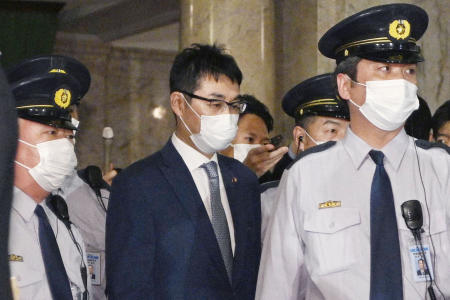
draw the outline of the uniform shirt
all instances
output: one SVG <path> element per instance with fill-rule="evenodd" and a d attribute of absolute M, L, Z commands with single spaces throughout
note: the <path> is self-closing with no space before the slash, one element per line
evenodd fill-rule
<path fill-rule="evenodd" d="M 11 277 L 15 277 L 19 291 L 21 300 L 47 300 L 52 299 L 47 279 L 39 242 L 39 222 L 38 218 L 34 213 L 37 203 L 20 189 L 14 187 L 14 191 L 10 221 L 9 248 L 9 254 Z M 75 292 L 78 288 L 81 293 L 85 290 L 81 276 L 80 269 L 82 258 L 70 236 L 66 227 L 46 205 L 38 204 L 41 205 L 46 213 L 55 236 L 68 277 L 71 282 L 72 291 Z M 84 252 L 84 244 L 78 230 L 72 225 L 72 230 L 76 240 L 80 245 Z"/>
<path fill-rule="evenodd" d="M 182 158 L 192 176 L 197 189 L 210 219 L 212 214 L 211 209 L 211 205 L 208 176 L 205 170 L 199 166 L 210 161 L 215 161 L 218 167 L 219 181 L 220 193 L 222 205 L 224 209 L 228 225 L 233 255 L 235 250 L 234 226 L 230 208 L 220 169 L 218 162 L 216 152 L 210 160 L 205 156 L 179 139 L 174 132 L 172 136 L 171 140 L 175 148 Z"/>
<path fill-rule="evenodd" d="M 106 300 L 105 290 L 106 286 L 105 271 L 105 231 L 106 213 L 100 205 L 96 195 L 92 188 L 78 176 L 77 172 L 74 172 L 73 176 L 66 182 L 60 193 L 62 197 L 66 200 L 67 205 L 71 222 L 77 226 L 85 243 L 88 262 L 92 267 L 88 269 L 88 276 L 92 281 L 92 291 L 90 295 L 90 300 Z M 108 206 L 109 195 L 109 191 L 105 189 L 101 189 L 102 200 L 106 207 Z"/>
<path fill-rule="evenodd" d="M 372 148 L 349 129 L 344 139 L 325 150 L 304 156 L 293 165 L 280 184 L 280 195 L 264 244 L 259 273 L 256 299 L 369 299 L 370 285 L 370 195 L 371 185 L 376 166 L 367 154 Z M 412 233 L 407 228 L 401 214 L 401 203 L 415 198 L 421 202 L 424 222 L 422 235 L 423 245 L 430 245 L 430 232 L 434 245 L 431 262 L 437 284 L 446 297 L 450 297 L 450 157 L 445 150 L 437 148 L 427 150 L 417 147 L 412 139 L 403 130 L 381 150 L 385 155 L 384 164 L 392 185 L 397 219 L 402 265 L 404 299 L 425 299 L 426 282 L 415 282 L 417 269 L 411 262 L 409 247 L 414 246 Z M 341 207 L 319 208 L 319 204 L 329 201 L 341 201 Z M 428 206 L 430 219 L 427 212 L 425 196 Z M 436 297 L 441 296 L 435 287 Z"/>
<path fill-rule="evenodd" d="M 271 218 L 273 214 L 275 204 L 278 197 L 278 190 L 279 180 L 275 181 L 272 181 L 261 184 L 261 241 L 264 242 L 264 238 Z"/>

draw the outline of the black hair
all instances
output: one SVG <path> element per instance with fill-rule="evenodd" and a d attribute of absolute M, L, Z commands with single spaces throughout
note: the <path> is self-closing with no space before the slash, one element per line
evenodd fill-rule
<path fill-rule="evenodd" d="M 357 65 L 361 60 L 361 58 L 356 56 L 352 56 L 340 62 L 336 67 L 334 72 L 333 77 L 332 83 L 334 87 L 336 95 L 337 95 L 339 99 L 340 97 L 337 84 L 337 75 L 341 73 L 347 74 L 353 81 L 357 81 L 356 76 L 357 78 Z"/>
<path fill-rule="evenodd" d="M 296 118 L 295 121 L 295 126 L 299 126 L 306 130 L 308 130 L 309 125 L 314 121 L 315 117 L 314 115 L 305 115 L 300 118 Z"/>
<path fill-rule="evenodd" d="M 450 100 L 448 100 L 442 104 L 435 112 L 432 118 L 431 124 L 432 122 L 433 135 L 435 139 L 437 138 L 439 130 L 447 121 L 450 121 Z"/>
<path fill-rule="evenodd" d="M 432 124 L 432 117 L 431 112 L 426 101 L 423 98 L 419 97 L 419 108 L 410 115 L 406 121 L 404 127 L 407 134 L 418 139 L 427 140 L 429 139 L 429 135 Z"/>
<path fill-rule="evenodd" d="M 170 92 L 183 90 L 192 93 L 198 88 L 199 80 L 205 76 L 213 76 L 217 81 L 220 75 L 224 75 L 230 79 L 233 83 L 241 84 L 243 76 L 234 58 L 230 54 L 225 54 L 223 48 L 215 45 L 192 44 L 191 47 L 183 49 L 175 58 L 170 71 Z"/>
<path fill-rule="evenodd" d="M 264 122 L 269 132 L 273 131 L 273 118 L 270 113 L 266 105 L 253 96 L 251 95 L 246 94 L 240 96 L 239 99 L 247 104 L 246 108 L 244 112 L 240 114 L 240 118 L 246 114 L 254 114 L 261 118 Z"/>

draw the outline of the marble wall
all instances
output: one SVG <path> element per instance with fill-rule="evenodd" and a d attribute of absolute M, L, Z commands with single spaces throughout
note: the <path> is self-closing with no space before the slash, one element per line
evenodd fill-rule
<path fill-rule="evenodd" d="M 72 36 L 58 35 L 54 53 L 72 56 L 78 59 L 86 65 L 92 74 L 91 88 L 81 102 L 80 111 L 80 132 L 77 138 L 76 148 L 80 167 L 84 167 L 91 164 L 103 166 L 104 153 L 103 146 L 102 131 L 105 126 L 109 126 L 113 128 L 115 136 L 113 142 L 111 158 L 116 167 L 123 167 L 156 151 L 165 144 L 173 130 L 174 122 L 169 105 L 169 91 L 168 82 L 169 72 L 175 53 L 151 50 L 144 50 L 116 48 L 98 41 L 78 40 Z"/>
<path fill-rule="evenodd" d="M 335 67 L 335 62 L 321 55 L 317 48 L 318 41 L 326 31 L 339 21 L 355 13 L 373 6 L 392 3 L 388 0 L 366 0 L 362 1 L 348 0 L 276 0 L 278 10 L 281 17 L 277 19 L 278 26 L 281 27 L 282 43 L 281 59 L 278 54 L 276 59 L 277 73 L 277 98 L 281 96 L 297 83 L 315 75 L 333 71 Z M 426 61 L 419 64 L 419 94 L 427 100 L 432 112 L 441 104 L 450 98 L 450 2 L 446 0 L 415 0 L 403 1 L 394 2 L 412 3 L 425 9 L 429 16 L 429 26 L 423 38 L 419 41 Z M 278 116 L 278 128 L 283 132 L 290 134 L 293 122 L 282 116 Z"/>
<path fill-rule="evenodd" d="M 288 141 L 292 134 L 293 120 L 287 117 L 281 109 L 281 99 L 288 90 L 298 83 L 310 77 L 334 70 L 335 62 L 321 55 L 317 49 L 318 40 L 332 26 L 349 15 L 373 6 L 393 2 L 384 0 L 250 0 L 245 2 L 236 0 L 181 0 L 180 43 L 183 48 L 193 42 L 211 43 L 216 42 L 223 44 L 236 59 L 244 74 L 244 81 L 240 91 L 253 94 L 266 103 L 273 113 L 275 121 L 274 134 L 283 133 Z M 106 126 L 114 127 L 115 135 L 112 157 L 117 166 L 123 167 L 161 148 L 170 136 L 174 124 L 168 101 L 168 80 L 171 63 L 176 53 L 151 50 L 143 50 L 119 48 L 99 41 L 81 40 L 58 33 L 55 53 L 71 55 L 85 63 L 92 73 L 92 85 L 81 106 L 81 132 L 76 143 L 81 167 L 91 164 L 102 165 L 103 153 L 102 129 Z M 399 1 L 419 5 L 428 12 L 430 19 L 429 28 L 420 42 L 426 61 L 419 65 L 419 92 L 428 102 L 432 111 L 450 97 L 450 2 L 446 0 L 417 0 Z"/>

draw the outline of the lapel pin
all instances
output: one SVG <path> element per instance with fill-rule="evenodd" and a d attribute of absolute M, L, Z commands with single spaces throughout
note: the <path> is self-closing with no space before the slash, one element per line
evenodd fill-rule
<path fill-rule="evenodd" d="M 236 177 L 233 177 L 232 180 L 233 183 L 236 183 L 238 181 Z"/>

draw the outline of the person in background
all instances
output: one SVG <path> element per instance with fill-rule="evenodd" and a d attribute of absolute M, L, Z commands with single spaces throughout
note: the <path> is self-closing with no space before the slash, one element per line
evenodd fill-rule
<path fill-rule="evenodd" d="M 239 115 L 238 127 L 238 131 L 230 147 L 221 152 L 224 155 L 235 158 L 251 169 L 259 178 L 260 183 L 270 181 L 272 177 L 270 170 L 283 156 L 288 151 L 288 147 L 281 147 L 277 149 L 270 142 L 269 134 L 273 129 L 273 119 L 267 107 L 252 95 L 243 95 L 239 98 L 246 103 L 246 108 L 244 112 Z"/>
<path fill-rule="evenodd" d="M 233 57 L 217 46 L 194 44 L 176 56 L 170 72 L 170 104 L 176 119 L 175 131 L 163 149 L 127 167 L 113 181 L 106 223 L 106 275 L 108 300 L 145 299 L 219 299 L 254 300 L 260 253 L 260 200 L 258 179 L 253 172 L 234 159 L 218 154 L 228 146 L 237 134 L 239 113 L 245 111 L 245 104 L 239 98 L 242 74 Z"/>
<path fill-rule="evenodd" d="M 417 43 L 428 26 L 428 15 L 422 8 L 409 4 L 391 4 L 373 7 L 357 13 L 341 21 L 326 32 L 319 42 L 320 53 L 337 61 L 335 73 L 337 88 L 340 98 L 348 102 L 350 114 L 350 125 L 343 139 L 322 144 L 304 152 L 285 172 L 279 187 L 279 197 L 265 237 L 259 272 L 256 296 L 256 300 L 289 299 L 331 299 L 335 300 L 370 299 L 422 299 L 438 297 L 442 299 L 450 297 L 450 263 L 449 258 L 450 241 L 448 233 L 450 229 L 450 156 L 448 150 L 422 140 L 417 140 L 407 135 L 404 129 L 405 120 L 420 106 L 417 96 L 417 63 L 424 60 Z M 421 239 L 429 246 L 420 247 L 414 240 L 413 234 L 402 216 L 403 211 L 408 221 L 411 214 L 417 214 L 421 206 L 423 211 Z M 431 276 L 424 280 L 417 280 L 417 254 L 427 259 Z"/>
<path fill-rule="evenodd" d="M 432 129 L 433 131 L 431 136 L 430 134 L 430 140 L 435 142 L 444 144 L 450 147 L 450 100 L 445 102 L 437 109 L 432 118 Z"/>
<path fill-rule="evenodd" d="M 273 173 L 273 180 L 279 180 L 287 166 L 291 164 L 300 153 L 312 147 L 331 140 L 335 141 L 343 138 L 347 129 L 350 118 L 347 103 L 337 98 L 335 92 L 334 86 L 331 73 L 326 73 L 310 78 L 300 83 L 287 92 L 282 101 L 283 111 L 295 120 L 295 125 L 289 150 L 275 167 Z"/>
<path fill-rule="evenodd" d="M 82 97 L 82 80 L 75 74 L 67 74 L 58 69 L 50 69 L 45 73 L 36 73 L 33 66 L 26 64 L 19 64 L 7 74 L 16 103 L 16 107 L 19 118 L 19 130 L 15 170 L 13 202 L 10 221 L 9 250 L 10 269 L 19 290 L 20 299 L 46 300 L 51 299 L 87 299 L 90 288 L 90 280 L 87 276 L 87 262 L 84 244 L 79 231 L 70 221 L 64 199 L 51 193 L 57 191 L 73 173 L 78 161 L 74 152 L 73 131 L 77 129 L 72 123 L 68 108 L 73 100 Z"/>
<path fill-rule="evenodd" d="M 411 116 L 406 120 L 404 128 L 406 133 L 411 136 L 415 138 L 424 140 L 428 140 L 431 133 L 432 121 L 432 115 L 428 105 L 426 101 L 422 97 L 418 96 L 419 102 L 419 108 L 411 114 Z"/>
<path fill-rule="evenodd" d="M 275 168 L 274 173 L 276 179 L 261 185 L 262 232 L 262 239 L 264 239 L 266 229 L 273 212 L 275 202 L 277 198 L 277 189 L 280 178 L 288 163 L 292 163 L 302 153 L 315 146 L 328 141 L 335 141 L 343 138 L 346 132 L 350 118 L 347 103 L 337 98 L 333 81 L 333 74 L 327 73 L 310 78 L 300 83 L 287 92 L 282 101 L 282 106 L 285 112 L 290 116 L 294 118 L 296 126 L 293 131 L 293 140 L 289 148 L 289 151 Z"/>

